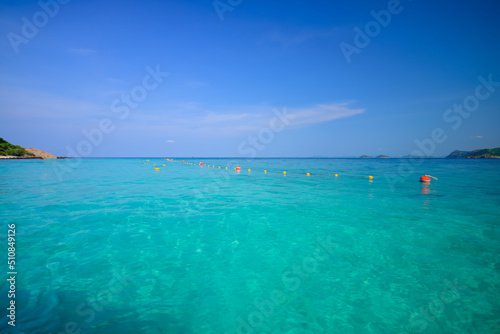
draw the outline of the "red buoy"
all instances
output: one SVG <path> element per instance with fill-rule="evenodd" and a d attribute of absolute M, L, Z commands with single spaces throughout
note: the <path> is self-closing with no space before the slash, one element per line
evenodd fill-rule
<path fill-rule="evenodd" d="M 238 166 L 234 169 L 239 170 L 241 169 L 240 166 Z"/>
<path fill-rule="evenodd" d="M 430 177 L 426 175 L 421 177 L 420 178 L 420 182 L 430 183 L 431 181 Z"/>

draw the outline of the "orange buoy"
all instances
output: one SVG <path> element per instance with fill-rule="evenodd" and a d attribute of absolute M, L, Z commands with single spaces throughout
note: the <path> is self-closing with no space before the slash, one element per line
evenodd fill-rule
<path fill-rule="evenodd" d="M 419 181 L 421 182 L 430 183 L 431 181 L 430 177 L 426 175 L 419 178 L 421 179 Z"/>
<path fill-rule="evenodd" d="M 202 162 L 200 162 L 199 165 L 203 166 L 205 164 Z"/>
<path fill-rule="evenodd" d="M 234 169 L 237 170 L 241 170 L 240 166 L 238 166 Z"/>

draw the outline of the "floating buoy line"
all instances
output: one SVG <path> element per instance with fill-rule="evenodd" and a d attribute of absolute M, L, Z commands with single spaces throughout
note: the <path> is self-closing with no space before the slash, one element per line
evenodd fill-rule
<path fill-rule="evenodd" d="M 303 175 L 309 177 L 314 176 L 329 177 L 333 177 L 338 178 L 340 174 L 327 174 L 309 173 L 311 172 L 303 173 L 298 173 L 294 172 L 290 173 L 286 171 L 277 171 L 263 170 L 264 175 L 268 173 L 275 174 L 281 174 L 285 176 L 290 175 L 299 176 Z M 199 166 L 209 168 L 216 168 L 216 165 L 211 165 L 203 162 L 195 163 L 187 162 L 184 160 L 176 160 L 168 158 L 165 158 L 166 161 L 171 162 L 181 163 L 185 165 L 192 166 Z M 357 178 L 368 179 L 370 182 L 375 179 L 379 179 L 371 175 L 365 176 L 343 175 L 341 176 L 346 177 L 352 177 Z M 242 169 L 241 166 L 236 166 L 234 169 L 239 175 Z M 150 159 L 143 160 L 145 161 L 140 161 L 142 164 L 149 165 Z M 154 170 L 159 171 L 162 169 L 155 164 L 154 163 L 153 166 Z M 228 167 L 217 166 L 217 169 L 228 170 Z M 251 174 L 252 169 L 248 169 L 248 174 Z M 166 163 L 161 165 L 165 168 Z"/>

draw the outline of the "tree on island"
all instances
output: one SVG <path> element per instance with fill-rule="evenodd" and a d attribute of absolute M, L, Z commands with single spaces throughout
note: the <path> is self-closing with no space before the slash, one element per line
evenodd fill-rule
<path fill-rule="evenodd" d="M 25 156 L 33 156 L 33 154 L 26 151 L 23 147 L 16 145 L 14 145 L 6 141 L 2 138 L 0 138 L 0 156 L 18 156 L 16 157 Z"/>

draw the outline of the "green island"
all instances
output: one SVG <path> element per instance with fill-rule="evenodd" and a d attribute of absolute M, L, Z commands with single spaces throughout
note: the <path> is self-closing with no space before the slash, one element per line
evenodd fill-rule
<path fill-rule="evenodd" d="M 469 151 L 464 151 L 456 150 L 450 153 L 445 159 L 491 159 L 500 158 L 500 146 L 499 148 L 487 149 L 480 149 Z M 363 155 L 358 158 L 365 159 L 373 159 L 390 158 L 389 156 L 383 155 L 379 155 L 375 157 L 370 156 L 366 155 Z M 408 155 L 400 158 L 404 159 L 421 158 L 429 159 L 433 159 L 436 157 L 428 156 L 422 157 L 418 156 Z"/>
<path fill-rule="evenodd" d="M 21 146 L 15 145 L 8 142 L 2 138 L 0 138 L 0 159 L 4 160 L 7 159 L 43 159 L 41 160 L 50 159 L 64 159 L 68 157 L 58 157 L 52 154 L 38 149 L 30 148 L 25 148 Z"/>
<path fill-rule="evenodd" d="M 0 138 L 0 156 L 4 156 L 23 157 L 34 157 L 34 154 L 31 153 L 26 150 L 22 147 L 17 145 L 14 145 L 6 141 L 2 138 Z"/>
<path fill-rule="evenodd" d="M 455 159 L 488 158 L 500 158 L 500 146 L 499 148 L 489 149 L 481 149 L 470 151 L 462 151 L 456 150 L 452 152 L 445 158 L 450 159 Z"/>

